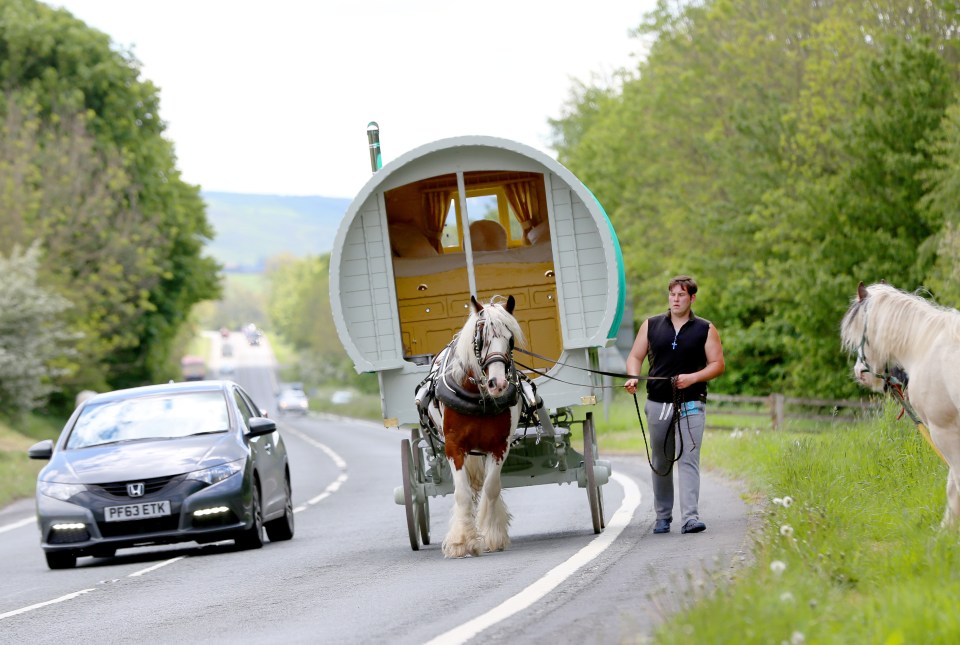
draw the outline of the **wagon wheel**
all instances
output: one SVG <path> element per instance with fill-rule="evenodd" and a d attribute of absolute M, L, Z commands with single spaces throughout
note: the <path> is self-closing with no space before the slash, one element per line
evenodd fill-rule
<path fill-rule="evenodd" d="M 430 545 L 430 518 L 429 499 L 424 495 L 423 499 L 418 504 L 418 524 L 421 540 L 424 545 Z M 419 448 L 419 439 L 421 438 L 421 433 L 419 428 L 413 428 L 411 431 L 411 442 L 412 446 L 418 446 L 415 450 L 416 454 L 414 458 L 415 474 L 416 481 L 421 482 L 426 482 L 426 471 L 423 450 Z"/>
<path fill-rule="evenodd" d="M 602 487 L 597 485 L 594 469 L 595 460 L 598 450 L 592 412 L 588 412 L 583 425 L 584 445 L 584 463 L 586 472 L 588 500 L 590 507 L 594 533 L 599 534 L 605 526 L 603 503 L 603 494 Z"/>
<path fill-rule="evenodd" d="M 415 468 L 410 440 L 404 438 L 401 442 L 401 458 L 404 499 L 408 532 L 411 548 L 415 551 L 419 550 L 420 544 L 418 529 L 419 525 L 420 506 L 414 498 L 415 474 Z"/>

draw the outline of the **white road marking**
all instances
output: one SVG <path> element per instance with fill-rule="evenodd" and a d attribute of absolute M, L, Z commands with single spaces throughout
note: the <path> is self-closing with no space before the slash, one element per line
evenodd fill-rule
<path fill-rule="evenodd" d="M 633 479 L 613 472 L 610 476 L 624 488 L 624 498 L 620 507 L 613 516 L 603 532 L 567 560 L 549 571 L 541 578 L 491 610 L 429 641 L 424 645 L 453 645 L 465 643 L 484 630 L 526 609 L 558 586 L 578 570 L 597 557 L 612 544 L 629 523 L 641 500 L 639 488 Z"/>
<path fill-rule="evenodd" d="M 129 574 L 128 578 L 129 577 L 138 577 L 147 573 L 151 572 L 160 568 L 168 565 L 183 559 L 187 556 L 179 556 L 174 558 L 164 561 L 152 566 L 142 570 Z"/>
<path fill-rule="evenodd" d="M 28 612 L 46 606 L 70 600 L 84 594 L 95 590 L 93 587 L 76 592 L 51 600 L 7 612 L 0 615 L 0 620 L 10 617 Z"/>
<path fill-rule="evenodd" d="M 327 486 L 321 493 L 307 501 L 308 502 L 293 509 L 295 513 L 305 510 L 310 506 L 318 503 L 338 491 L 343 484 L 347 481 L 348 477 L 345 471 L 347 470 L 347 464 L 338 454 L 326 445 L 295 429 L 287 427 L 284 431 L 295 435 L 300 439 L 326 453 L 334 463 L 342 472 L 337 479 Z"/>
<path fill-rule="evenodd" d="M 37 522 L 36 516 L 32 516 L 12 523 L 4 526 L 0 526 L 0 533 L 3 533 L 9 531 Z"/>

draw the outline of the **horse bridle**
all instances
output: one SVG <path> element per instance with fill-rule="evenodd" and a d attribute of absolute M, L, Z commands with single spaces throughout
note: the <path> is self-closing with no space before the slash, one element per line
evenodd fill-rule
<path fill-rule="evenodd" d="M 508 353 L 498 352 L 489 352 L 485 357 L 482 355 L 484 343 L 484 336 L 485 320 L 482 312 L 478 314 L 478 320 L 473 341 L 474 353 L 481 370 L 484 371 L 493 363 L 500 362 L 506 366 L 508 371 L 513 367 L 514 361 L 513 357 L 514 343 L 514 339 L 511 334 L 509 338 L 509 348 Z M 494 330 L 494 336 L 499 337 L 498 333 Z"/>
<path fill-rule="evenodd" d="M 865 372 L 882 379 L 886 379 L 885 375 L 878 374 L 874 371 L 867 360 L 864 349 L 868 344 L 867 334 L 868 320 L 868 302 L 864 298 L 863 305 L 863 315 L 864 319 L 862 337 L 858 349 L 858 361 L 865 367 L 859 371 L 862 375 Z"/>

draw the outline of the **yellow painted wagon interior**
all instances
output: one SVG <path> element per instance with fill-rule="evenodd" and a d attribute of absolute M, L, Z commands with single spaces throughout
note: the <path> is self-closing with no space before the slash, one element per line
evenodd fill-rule
<path fill-rule="evenodd" d="M 484 301 L 495 295 L 512 296 L 518 301 L 514 313 L 525 334 L 529 351 L 557 360 L 563 351 L 543 175 L 536 172 L 465 172 L 466 215 L 461 210 L 456 174 L 443 175 L 401 186 L 384 194 L 392 253 L 404 356 L 419 363 L 428 360 L 445 346 L 464 323 L 469 312 L 470 294 L 464 240 L 470 236 L 477 296 Z M 518 361 L 540 370 L 550 369 L 553 363 L 519 354 Z M 464 220 L 471 229 L 465 235 Z"/>

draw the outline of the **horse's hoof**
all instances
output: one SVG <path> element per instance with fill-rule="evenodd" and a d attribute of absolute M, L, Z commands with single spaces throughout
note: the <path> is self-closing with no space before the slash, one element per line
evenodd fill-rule
<path fill-rule="evenodd" d="M 444 543 L 442 546 L 442 552 L 445 558 L 452 559 L 458 559 L 470 556 L 480 556 L 480 550 L 477 541 L 471 541 L 471 543 L 462 543 L 452 544 Z"/>

